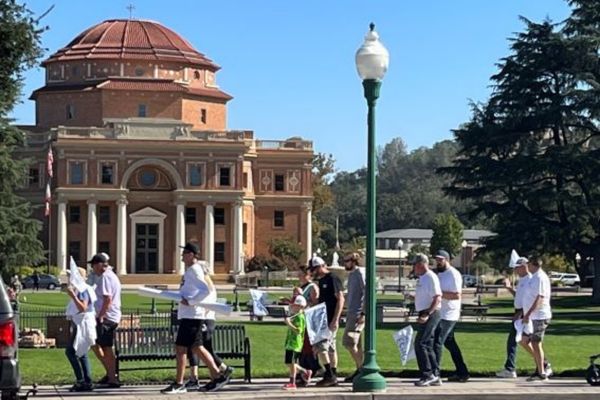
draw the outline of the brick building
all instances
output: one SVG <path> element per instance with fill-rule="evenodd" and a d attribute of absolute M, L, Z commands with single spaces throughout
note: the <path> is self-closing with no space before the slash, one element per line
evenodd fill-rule
<path fill-rule="evenodd" d="M 94 252 L 105 251 L 111 255 L 111 263 L 119 274 L 182 274 L 183 268 L 177 246 L 191 240 L 200 243 L 203 258 L 209 261 L 214 273 L 223 275 L 243 273 L 244 260 L 258 254 L 268 254 L 268 243 L 274 237 L 289 237 L 301 244 L 307 255 L 311 254 L 311 177 L 312 143 L 298 138 L 276 141 L 257 140 L 251 130 L 227 130 L 227 102 L 233 98 L 220 89 L 215 81 L 218 66 L 177 34 L 156 22 L 140 20 L 108 20 L 86 30 L 43 62 L 46 73 L 45 85 L 33 92 L 31 98 L 36 104 L 36 126 L 22 126 L 29 145 L 22 155 L 34 160 L 29 171 L 29 181 L 22 193 L 32 204 L 43 204 L 46 183 L 45 160 L 50 145 L 54 155 L 54 177 L 51 182 L 53 200 L 50 218 L 44 218 L 42 208 L 35 215 L 44 222 L 44 239 L 53 263 L 64 269 L 70 254 L 82 265 Z"/>

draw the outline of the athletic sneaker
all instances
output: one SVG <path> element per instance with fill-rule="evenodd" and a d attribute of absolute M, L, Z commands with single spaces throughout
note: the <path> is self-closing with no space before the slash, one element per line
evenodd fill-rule
<path fill-rule="evenodd" d="M 224 375 L 220 375 L 219 377 L 213 380 L 208 383 L 202 388 L 199 390 L 202 391 L 211 392 L 220 390 L 223 387 L 229 382 L 229 379 Z"/>
<path fill-rule="evenodd" d="M 199 389 L 200 385 L 198 379 L 190 379 L 186 381 L 185 384 L 186 389 L 191 389 L 195 390 Z"/>
<path fill-rule="evenodd" d="M 539 381 L 544 381 L 542 382 L 548 381 L 548 378 L 546 374 L 541 374 L 537 372 L 535 373 L 529 377 L 527 379 L 528 382 Z"/>
<path fill-rule="evenodd" d="M 161 390 L 160 392 L 166 394 L 175 394 L 186 393 L 187 391 L 186 386 L 183 384 L 173 383 L 166 387 L 167 388 Z"/>
<path fill-rule="evenodd" d="M 448 382 L 455 382 L 466 383 L 470 378 L 470 376 L 469 375 L 461 376 L 455 375 L 451 375 L 453 376 L 448 377 Z"/>
<path fill-rule="evenodd" d="M 224 372 L 223 371 L 223 375 L 227 377 L 228 381 L 230 379 L 234 371 L 234 368 L 227 366 Z"/>
<path fill-rule="evenodd" d="M 420 387 L 430 386 L 433 382 L 438 381 L 436 380 L 440 379 L 434 376 L 429 376 L 431 377 L 426 377 L 422 378 L 418 381 L 414 382 L 414 385 Z"/>
<path fill-rule="evenodd" d="M 517 378 L 517 374 L 516 371 L 512 371 L 505 369 L 502 370 L 495 373 L 497 378 L 516 379 Z"/>
<path fill-rule="evenodd" d="M 294 383 L 287 383 L 281 388 L 284 390 L 296 390 L 297 388 L 296 384 Z"/>
<path fill-rule="evenodd" d="M 435 380 L 430 383 L 431 386 L 440 386 L 442 385 L 442 381 L 440 377 L 434 377 Z"/>
<path fill-rule="evenodd" d="M 550 363 L 548 363 L 544 366 L 545 372 L 545 374 L 548 378 L 554 375 L 552 368 Z"/>

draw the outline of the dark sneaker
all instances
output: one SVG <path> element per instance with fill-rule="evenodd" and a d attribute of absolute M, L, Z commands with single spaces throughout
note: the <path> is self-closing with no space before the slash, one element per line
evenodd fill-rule
<path fill-rule="evenodd" d="M 223 373 L 223 374 L 228 380 L 228 381 L 230 380 L 232 375 L 234 371 L 234 368 L 227 366 L 226 370 Z"/>
<path fill-rule="evenodd" d="M 229 379 L 224 375 L 220 375 L 219 377 L 213 380 L 204 386 L 201 391 L 212 392 L 220 390 L 223 387 L 229 382 Z"/>
<path fill-rule="evenodd" d="M 184 384 L 173 383 L 167 387 L 166 388 L 161 390 L 160 392 L 166 394 L 175 394 L 184 393 L 188 392 Z"/>
<path fill-rule="evenodd" d="M 184 387 L 185 385 L 186 389 L 194 390 L 198 390 L 200 386 L 199 383 L 198 379 L 189 379 L 189 380 L 185 382 Z"/>
<path fill-rule="evenodd" d="M 359 371 L 358 369 L 354 371 L 353 374 L 345 378 L 344 381 L 346 383 L 352 383 L 354 379 L 360 373 L 360 369 Z"/>
<path fill-rule="evenodd" d="M 527 379 L 528 382 L 539 381 L 548 381 L 548 378 L 546 374 L 540 374 L 537 372 L 535 373 L 529 377 Z"/>
<path fill-rule="evenodd" d="M 449 377 L 448 378 L 448 382 L 458 382 L 463 383 L 467 382 L 470 378 L 470 376 L 469 375 L 463 376 L 453 375 Z"/>
<path fill-rule="evenodd" d="M 111 388 L 120 388 L 121 386 L 121 382 L 117 381 L 113 382 L 109 382 L 107 383 L 102 387 Z"/>
<path fill-rule="evenodd" d="M 326 376 L 321 380 L 316 383 L 317 388 L 318 387 L 326 387 L 337 386 L 338 384 L 337 377 L 334 375 L 330 376 Z"/>
<path fill-rule="evenodd" d="M 69 392 L 86 392 L 93 391 L 93 385 L 90 383 L 77 382 L 79 383 L 74 384 L 70 389 L 69 387 Z"/>
<path fill-rule="evenodd" d="M 416 385 L 414 386 L 423 387 L 429 386 L 433 383 L 439 380 L 440 379 L 434 376 L 429 376 L 431 377 L 426 377 L 422 378 L 418 381 L 414 383 Z"/>
<path fill-rule="evenodd" d="M 106 375 L 98 381 L 96 383 L 100 385 L 107 384 L 109 381 L 108 375 L 107 377 Z"/>

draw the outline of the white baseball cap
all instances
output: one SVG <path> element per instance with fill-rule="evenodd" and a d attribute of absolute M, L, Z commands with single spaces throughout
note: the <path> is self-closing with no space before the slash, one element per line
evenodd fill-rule
<path fill-rule="evenodd" d="M 296 297 L 293 303 L 294 305 L 303 306 L 301 307 L 305 307 L 307 306 L 307 302 L 305 298 L 304 297 L 299 295 L 299 296 Z"/>

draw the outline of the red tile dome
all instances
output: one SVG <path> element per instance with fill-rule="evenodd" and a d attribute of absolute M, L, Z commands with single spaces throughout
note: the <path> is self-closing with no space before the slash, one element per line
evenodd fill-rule
<path fill-rule="evenodd" d="M 193 48 L 189 42 L 173 31 L 154 21 L 142 20 L 112 19 L 104 21 L 82 32 L 65 47 L 59 50 L 44 61 L 42 65 L 55 62 L 82 60 L 139 60 L 173 62 L 198 65 L 216 71 L 219 67 L 204 55 Z"/>

